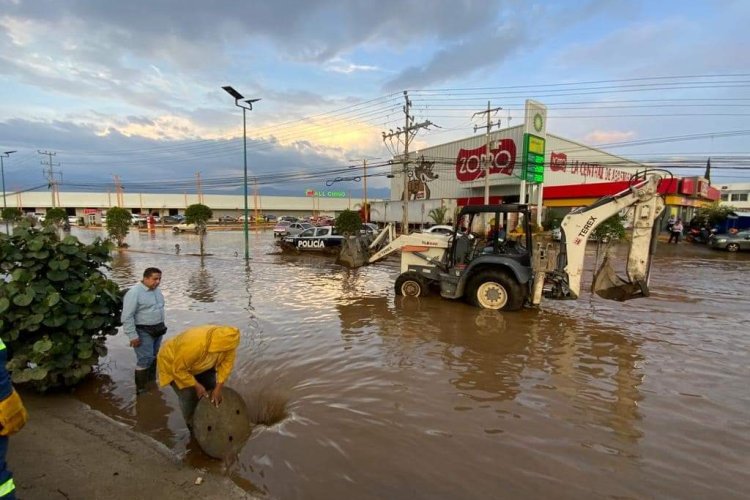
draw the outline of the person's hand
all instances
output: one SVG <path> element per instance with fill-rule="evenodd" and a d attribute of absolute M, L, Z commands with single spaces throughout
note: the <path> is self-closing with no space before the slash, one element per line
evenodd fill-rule
<path fill-rule="evenodd" d="M 202 399 L 204 397 L 208 396 L 208 393 L 203 385 L 197 382 L 196 383 L 194 387 L 195 387 L 196 394 L 198 398 L 198 399 Z"/>
<path fill-rule="evenodd" d="M 140 346 L 141 342 L 140 338 L 135 338 L 137 339 L 130 340 L 130 346 L 135 348 Z"/>
<path fill-rule="evenodd" d="M 221 385 L 217 385 L 213 390 L 211 393 L 210 399 L 211 403 L 215 405 L 217 407 L 219 406 L 223 399 L 221 393 L 222 386 Z"/>

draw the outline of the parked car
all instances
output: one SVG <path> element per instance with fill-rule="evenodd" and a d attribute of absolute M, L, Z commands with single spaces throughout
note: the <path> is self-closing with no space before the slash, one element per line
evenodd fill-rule
<path fill-rule="evenodd" d="M 438 234 L 449 235 L 453 234 L 453 227 L 449 225 L 435 225 L 423 230 L 422 233 L 431 233 Z"/>
<path fill-rule="evenodd" d="M 282 237 L 287 235 L 287 231 L 292 222 L 284 220 L 279 220 L 276 224 L 273 229 L 273 233 L 274 237 Z"/>
<path fill-rule="evenodd" d="M 291 223 L 287 230 L 287 235 L 295 236 L 308 229 L 316 227 L 311 224 L 303 222 L 295 222 Z"/>
<path fill-rule="evenodd" d="M 335 252 L 340 248 L 343 240 L 343 236 L 336 234 L 334 226 L 321 226 L 308 228 L 297 235 L 292 235 L 286 236 L 281 239 L 280 244 L 283 249 L 302 251 Z"/>
<path fill-rule="evenodd" d="M 183 215 L 170 215 L 163 218 L 163 222 L 167 224 L 178 224 L 184 222 L 185 218 Z"/>
<path fill-rule="evenodd" d="M 750 231 L 741 231 L 733 235 L 726 234 L 716 235 L 709 240 L 709 245 L 713 248 L 720 249 L 724 249 L 730 252 L 736 252 L 740 250 L 750 250 Z"/>
<path fill-rule="evenodd" d="M 197 232 L 197 226 L 194 224 L 183 223 L 185 222 L 176 225 L 172 228 L 174 233 L 189 232 Z"/>
<path fill-rule="evenodd" d="M 299 219 L 297 217 L 291 216 L 282 216 L 278 218 L 278 220 L 279 222 L 284 221 L 293 222 L 297 222 Z"/>
<path fill-rule="evenodd" d="M 67 217 L 67 220 L 70 225 L 78 225 L 79 223 L 79 217 L 74 215 L 72 215 Z"/>
<path fill-rule="evenodd" d="M 234 223 L 238 221 L 238 218 L 228 215 L 225 215 L 218 217 L 218 220 L 219 224 Z"/>
<path fill-rule="evenodd" d="M 146 215 L 144 214 L 138 214 L 135 213 L 131 214 L 131 220 L 133 225 L 140 225 L 141 223 L 146 224 Z"/>

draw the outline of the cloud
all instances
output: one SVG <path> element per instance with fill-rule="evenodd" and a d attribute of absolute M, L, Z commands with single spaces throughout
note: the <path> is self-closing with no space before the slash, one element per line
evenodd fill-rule
<path fill-rule="evenodd" d="M 333 72 L 345 74 L 351 74 L 357 72 L 364 72 L 379 71 L 380 67 L 369 65 L 360 65 L 345 61 L 344 59 L 338 57 L 333 59 L 326 64 L 326 69 Z"/>
<path fill-rule="evenodd" d="M 633 131 L 616 131 L 594 130 L 584 136 L 584 142 L 592 145 L 612 143 L 628 141 L 636 137 L 636 133 Z"/>
<path fill-rule="evenodd" d="M 522 27 L 522 23 L 500 26 L 490 34 L 486 31 L 476 32 L 469 38 L 460 40 L 449 45 L 445 48 L 437 51 L 427 63 L 406 68 L 383 86 L 386 91 L 393 91 L 405 88 L 421 88 L 455 79 L 465 78 L 470 74 L 478 69 L 500 65 L 514 54 L 529 41 Z"/>

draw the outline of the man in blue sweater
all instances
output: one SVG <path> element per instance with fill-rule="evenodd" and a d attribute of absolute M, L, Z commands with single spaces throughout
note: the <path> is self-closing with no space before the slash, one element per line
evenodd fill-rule
<path fill-rule="evenodd" d="M 11 472 L 7 469 L 6 458 L 9 440 L 8 436 L 20 430 L 26 422 L 27 414 L 20 397 L 14 389 L 11 382 L 10 375 L 6 368 L 7 358 L 7 350 L 5 345 L 0 339 L 0 500 L 15 500 L 15 486 Z"/>
<path fill-rule="evenodd" d="M 156 359 L 163 335 L 168 330 L 165 324 L 164 299 L 162 292 L 158 289 L 162 275 L 159 269 L 151 267 L 144 271 L 142 281 L 129 289 L 124 298 L 121 318 L 124 332 L 129 338 L 130 346 L 134 348 L 137 360 L 135 374 L 136 391 L 138 395 L 145 391 L 148 382 L 155 379 L 156 371 Z"/>

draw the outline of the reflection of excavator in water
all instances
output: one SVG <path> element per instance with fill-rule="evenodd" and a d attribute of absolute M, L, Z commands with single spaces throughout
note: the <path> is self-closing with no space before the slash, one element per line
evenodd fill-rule
<path fill-rule="evenodd" d="M 465 206 L 458 215 L 452 235 L 414 233 L 395 238 L 390 226 L 381 232 L 369 248 L 374 249 L 391 240 L 369 257 L 368 263 L 377 262 L 396 250 L 401 250 L 401 273 L 395 283 L 397 295 L 420 296 L 428 294 L 431 288 L 439 288 L 441 297 L 453 299 L 465 297 L 479 307 L 502 310 L 518 310 L 525 304 L 538 305 L 543 296 L 553 299 L 577 299 L 580 293 L 585 250 L 588 239 L 599 224 L 624 210 L 633 211 L 633 227 L 626 269 L 627 279 L 619 278 L 611 266 L 611 256 L 605 257 L 601 268 L 595 273 L 592 290 L 603 298 L 622 301 L 649 295 L 648 282 L 651 261 L 659 228 L 658 220 L 664 209 L 664 202 L 658 190 L 662 175 L 650 171 L 632 178 L 626 190 L 599 200 L 592 205 L 571 211 L 561 222 L 562 236 L 560 243 L 535 236 L 533 245 L 530 227 L 531 215 L 528 205 L 513 204 Z M 469 232 L 472 225 L 486 217 L 490 220 L 490 236 L 484 238 Z M 522 233 L 514 242 L 505 237 L 502 228 L 517 217 Z"/>

